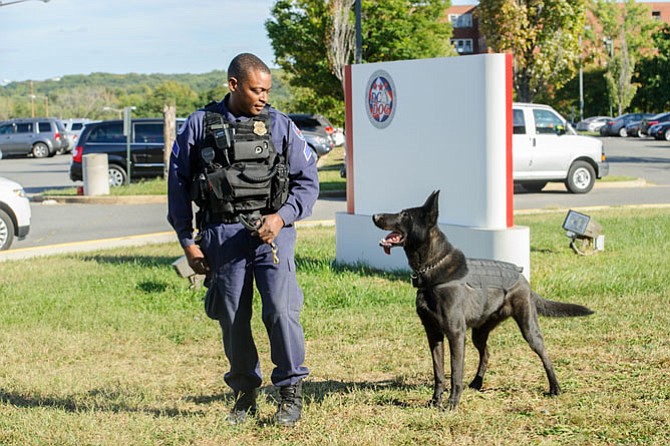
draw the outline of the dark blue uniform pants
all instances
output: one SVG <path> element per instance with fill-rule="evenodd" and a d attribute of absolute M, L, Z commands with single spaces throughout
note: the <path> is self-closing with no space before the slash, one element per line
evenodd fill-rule
<path fill-rule="evenodd" d="M 259 360 L 251 329 L 253 286 L 254 278 L 262 300 L 262 316 L 270 341 L 272 362 L 276 365 L 270 378 L 276 386 L 291 385 L 307 376 L 309 372 L 303 365 L 305 355 L 303 331 L 299 319 L 303 301 L 303 295 L 296 279 L 294 256 L 296 232 L 294 227 L 284 227 L 274 242 L 278 249 L 279 264 L 274 264 L 271 247 L 253 235 L 240 224 L 217 224 L 204 229 L 200 246 L 212 271 L 209 278 L 205 304 L 208 316 L 219 321 L 222 330 L 224 350 L 230 364 L 230 371 L 223 376 L 226 382 L 234 391 L 247 390 L 260 386 L 262 381 Z"/>

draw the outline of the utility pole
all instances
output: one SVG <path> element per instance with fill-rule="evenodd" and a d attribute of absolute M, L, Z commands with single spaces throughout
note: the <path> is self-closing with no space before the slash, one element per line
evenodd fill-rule
<path fill-rule="evenodd" d="M 358 64 L 362 63 L 362 39 L 361 10 L 361 6 L 362 0 L 355 0 L 355 15 L 356 19 L 355 28 L 355 63 Z"/>
<path fill-rule="evenodd" d="M 33 118 L 35 117 L 35 113 L 34 102 L 35 97 L 33 89 L 33 82 L 31 79 L 30 83 L 30 87 L 31 107 L 31 117 Z"/>

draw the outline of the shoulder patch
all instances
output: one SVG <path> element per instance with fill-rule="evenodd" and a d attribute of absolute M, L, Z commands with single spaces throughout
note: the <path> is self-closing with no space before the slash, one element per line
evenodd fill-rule
<path fill-rule="evenodd" d="M 293 121 L 292 122 L 291 120 L 290 125 L 293 130 L 293 131 L 298 138 L 303 141 L 305 141 L 304 137 L 302 133 L 298 127 L 297 127 Z"/>
<path fill-rule="evenodd" d="M 311 158 L 313 154 L 312 150 L 311 149 L 307 143 L 305 142 L 303 153 L 306 161 L 309 161 Z"/>

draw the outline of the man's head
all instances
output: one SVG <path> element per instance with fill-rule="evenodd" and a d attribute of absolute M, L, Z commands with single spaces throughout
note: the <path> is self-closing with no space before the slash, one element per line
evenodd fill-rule
<path fill-rule="evenodd" d="M 255 55 L 248 53 L 243 53 L 236 56 L 231 62 L 228 69 L 228 78 L 229 88 L 231 93 L 228 105 L 229 110 L 236 116 L 246 116 L 250 117 L 259 115 L 266 103 L 268 98 L 268 94 L 271 88 L 271 72 L 267 65 Z"/>

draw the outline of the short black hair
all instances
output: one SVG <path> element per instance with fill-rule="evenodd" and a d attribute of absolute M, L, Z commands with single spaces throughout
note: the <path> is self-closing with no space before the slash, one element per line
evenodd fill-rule
<path fill-rule="evenodd" d="M 271 74 L 269 67 L 259 58 L 253 54 L 249 53 L 241 53 L 232 60 L 228 68 L 228 78 L 234 77 L 240 82 L 245 79 L 250 71 L 255 70 Z"/>

